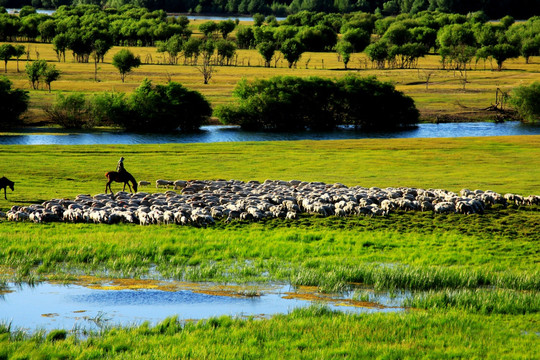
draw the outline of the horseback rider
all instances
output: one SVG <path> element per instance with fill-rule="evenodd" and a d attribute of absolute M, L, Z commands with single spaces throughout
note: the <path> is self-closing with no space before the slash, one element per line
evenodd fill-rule
<path fill-rule="evenodd" d="M 125 169 L 123 161 L 124 161 L 124 157 L 121 157 L 118 162 L 117 167 L 117 172 L 122 173 L 128 172 Z"/>

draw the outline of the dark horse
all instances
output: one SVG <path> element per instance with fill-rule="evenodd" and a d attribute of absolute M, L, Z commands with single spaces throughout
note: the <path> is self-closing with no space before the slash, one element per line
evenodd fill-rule
<path fill-rule="evenodd" d="M 123 191 L 125 191 L 126 184 L 132 193 L 132 189 L 130 185 L 130 181 L 133 186 L 133 190 L 137 193 L 137 183 L 135 179 L 131 174 L 126 171 L 121 172 L 111 171 L 105 174 L 108 180 L 105 189 L 105 193 L 107 193 L 107 189 L 111 190 L 111 194 L 113 194 L 110 183 L 117 182 L 124 183 Z"/>
<path fill-rule="evenodd" d="M 6 188 L 9 187 L 13 192 L 14 190 L 14 183 L 15 182 L 11 181 L 4 176 L 1 178 L 0 179 L 0 189 L 2 189 L 3 187 L 4 191 L 5 198 L 7 201 Z"/>

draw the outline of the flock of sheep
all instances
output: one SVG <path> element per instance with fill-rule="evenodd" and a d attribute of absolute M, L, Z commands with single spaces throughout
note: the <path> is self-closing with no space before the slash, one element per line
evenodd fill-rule
<path fill-rule="evenodd" d="M 383 216 L 394 210 L 413 211 L 431 211 L 438 213 L 482 214 L 486 208 L 496 204 L 540 205 L 540 196 L 531 195 L 526 197 L 514 194 L 503 195 L 490 191 L 462 189 L 459 193 L 438 189 L 400 188 L 348 187 L 340 183 L 328 184 L 317 182 L 267 180 L 263 183 L 256 181 L 245 182 L 236 180 L 176 181 L 156 180 L 156 187 L 171 187 L 175 189 L 160 193 L 141 192 L 135 193 L 119 192 L 114 195 L 78 195 L 74 200 L 54 199 L 38 205 L 14 206 L 6 213 L 0 212 L 0 216 L 12 221 L 51 222 L 55 221 L 112 224 L 116 223 L 155 224 L 171 224 L 205 226 L 214 223 L 217 219 L 255 221 L 267 218 L 296 219 L 299 213 L 311 213 L 326 216 L 351 216 L 356 215 Z M 142 182 L 143 187 L 149 183 Z"/>

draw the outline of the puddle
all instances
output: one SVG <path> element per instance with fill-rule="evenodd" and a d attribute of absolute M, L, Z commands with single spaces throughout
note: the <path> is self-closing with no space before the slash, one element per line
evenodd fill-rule
<path fill-rule="evenodd" d="M 11 323 L 12 327 L 30 331 L 36 329 L 78 329 L 94 330 L 106 325 L 130 325 L 139 324 L 145 321 L 155 324 L 170 316 L 176 315 L 183 320 L 195 320 L 224 315 L 239 317 L 267 317 L 280 313 L 287 313 L 296 308 L 309 306 L 315 302 L 325 304 L 331 309 L 356 313 L 387 312 L 403 311 L 403 298 L 378 295 L 366 301 L 354 300 L 352 292 L 341 296 L 321 294 L 313 287 L 301 287 L 295 288 L 289 285 L 221 285 L 209 283 L 193 283 L 166 281 L 127 279 L 105 280 L 88 277 L 82 277 L 77 281 L 66 285 L 52 282 L 40 283 L 34 286 L 8 284 L 9 291 L 0 296 L 0 322 Z"/>

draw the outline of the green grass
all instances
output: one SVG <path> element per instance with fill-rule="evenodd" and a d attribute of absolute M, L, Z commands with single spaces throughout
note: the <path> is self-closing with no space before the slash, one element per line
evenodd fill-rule
<path fill-rule="evenodd" d="M 412 312 L 404 314 L 377 314 L 351 315 L 336 313 L 321 307 L 293 310 L 290 314 L 276 316 L 268 320 L 235 319 L 225 316 L 195 322 L 180 323 L 174 318 L 170 318 L 155 326 L 145 324 L 136 327 L 107 329 L 83 339 L 77 336 L 68 336 L 65 340 L 47 341 L 45 334 L 28 335 L 25 339 L 15 332 L 0 334 L 0 356 L 11 359 L 28 358 L 51 358 L 84 359 L 104 358 L 117 359 L 154 359 L 159 358 L 194 359 L 318 359 L 351 358 L 403 359 L 407 358 L 468 359 L 475 358 L 510 359 L 536 358 L 539 349 L 538 338 L 538 315 L 527 315 L 516 317 L 501 315 L 486 316 L 454 312 Z"/>

